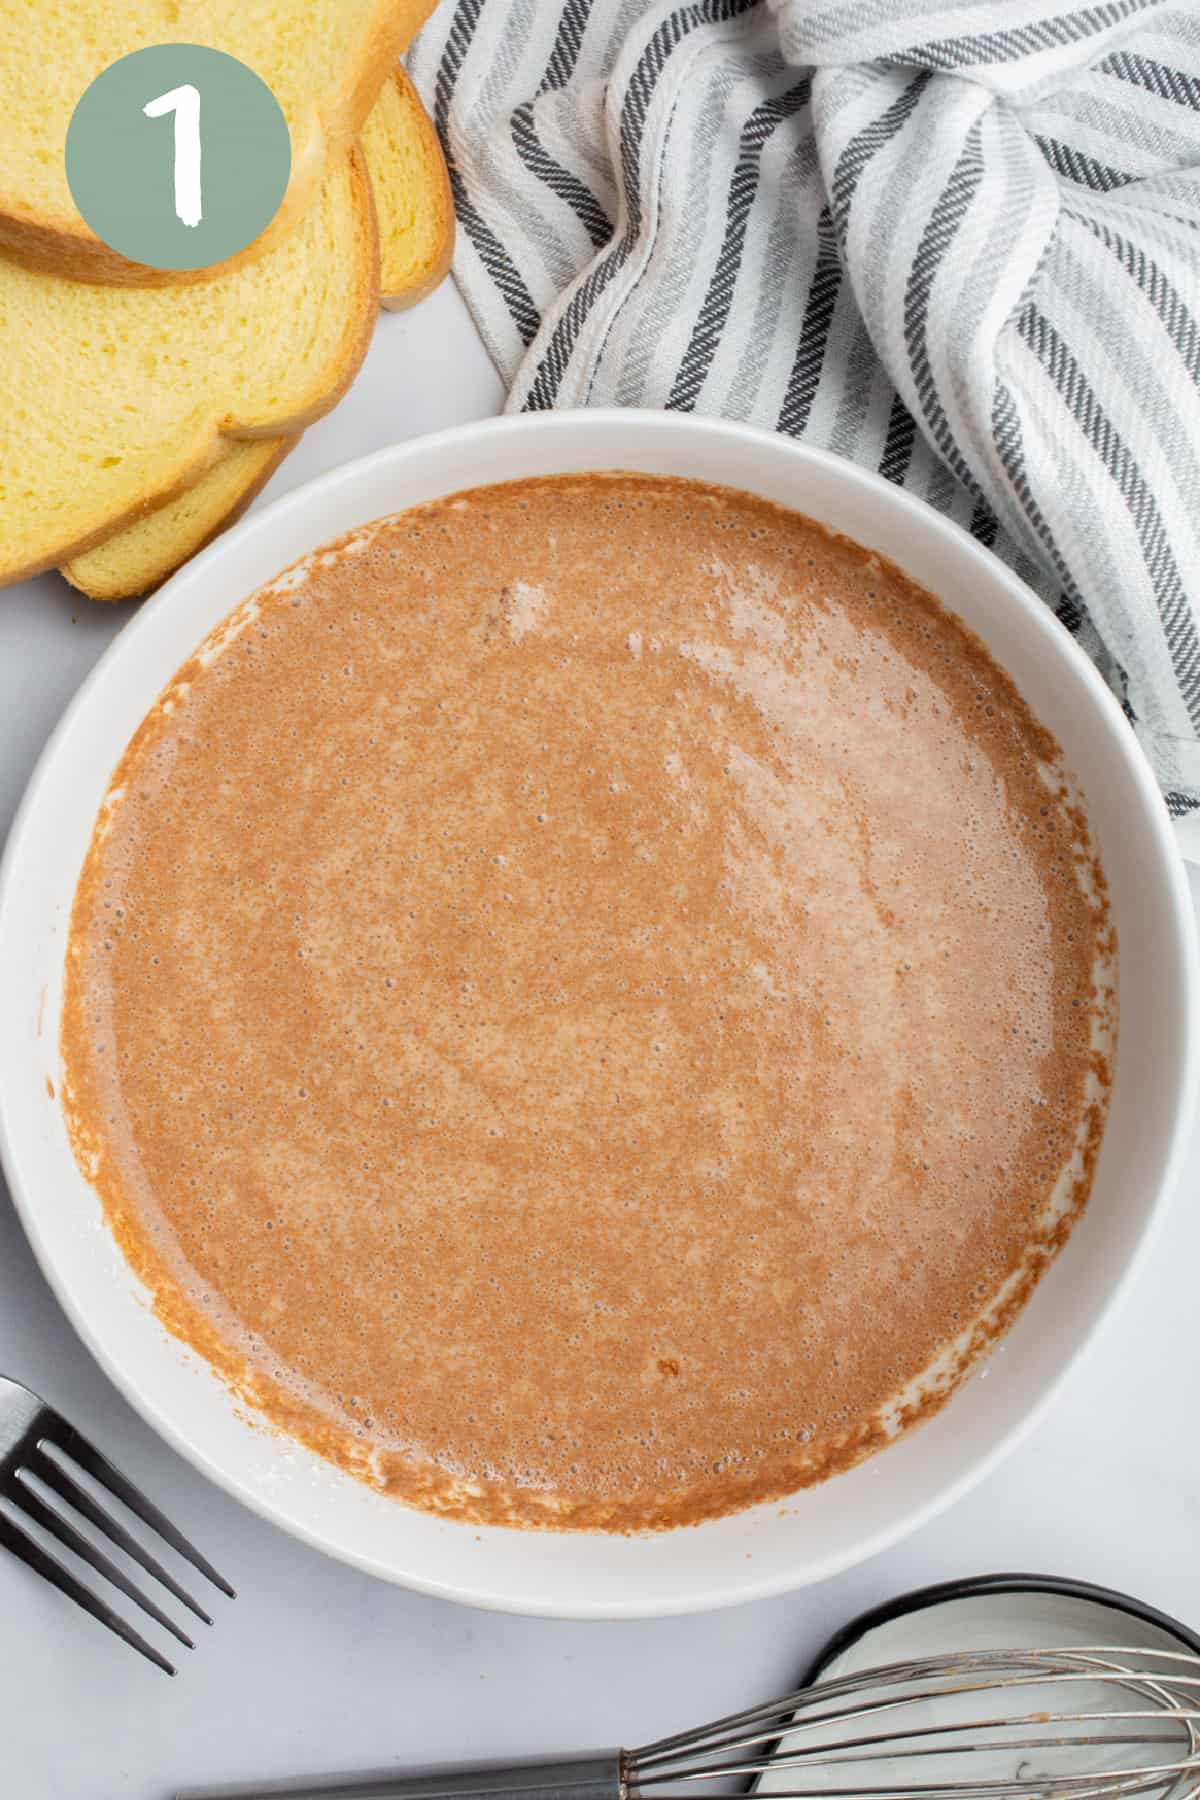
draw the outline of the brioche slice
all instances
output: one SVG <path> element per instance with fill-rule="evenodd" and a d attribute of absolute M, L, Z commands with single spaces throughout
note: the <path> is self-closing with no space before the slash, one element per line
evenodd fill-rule
<path fill-rule="evenodd" d="M 62 573 L 76 587 L 95 600 L 118 601 L 150 591 L 242 513 L 299 440 L 299 436 L 237 443 L 223 453 L 214 467 L 181 495 L 63 566 Z"/>
<path fill-rule="evenodd" d="M 449 264 L 454 244 L 454 218 L 447 171 L 435 130 L 405 72 L 399 68 L 381 91 L 361 138 L 375 197 L 380 244 L 381 304 L 395 311 L 412 304 L 436 286 Z M 91 598 L 113 602 L 150 591 L 242 513 L 299 439 L 232 445 L 209 472 L 183 494 L 63 566 L 62 574 Z"/>
<path fill-rule="evenodd" d="M 436 130 L 404 68 L 398 67 L 384 86 L 365 124 L 361 140 L 371 178 L 380 227 L 381 305 L 394 312 L 415 305 L 438 285 L 450 267 L 455 243 L 455 217 L 448 170 Z"/>
<path fill-rule="evenodd" d="M 6 348 L 6 403 L 0 414 L 0 585 L 68 560 L 192 485 L 235 439 L 289 436 L 334 405 L 357 371 L 367 346 L 378 299 L 378 247 L 370 185 L 361 153 L 355 150 L 331 170 L 309 215 L 274 251 L 231 274 L 180 290 L 96 287 L 34 272 L 0 258 L 0 340 Z"/>
<path fill-rule="evenodd" d="M 64 155 L 67 130 L 76 103 L 94 78 L 122 55 L 156 43 L 187 42 L 227 51 L 251 66 L 280 102 L 292 137 L 292 169 L 288 191 L 272 225 L 221 273 L 275 245 L 304 217 L 328 168 L 349 152 L 388 74 L 431 10 L 434 0 L 265 0 L 250 6 L 243 0 L 30 0 L 0 6 L 0 250 L 33 267 L 80 281 L 153 286 L 189 285 L 213 272 L 158 270 L 128 260 L 96 238 L 75 207 L 66 178 Z"/>

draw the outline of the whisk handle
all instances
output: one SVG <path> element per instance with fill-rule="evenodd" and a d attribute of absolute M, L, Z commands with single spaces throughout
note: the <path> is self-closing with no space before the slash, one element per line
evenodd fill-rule
<path fill-rule="evenodd" d="M 178 1791 L 175 1800 L 627 1800 L 623 1752 L 611 1751 L 580 1758 L 551 1758 L 515 1764 L 501 1763 L 439 1768 L 420 1774 L 389 1773 L 303 1785 L 288 1782 L 244 1787 L 219 1787 Z"/>

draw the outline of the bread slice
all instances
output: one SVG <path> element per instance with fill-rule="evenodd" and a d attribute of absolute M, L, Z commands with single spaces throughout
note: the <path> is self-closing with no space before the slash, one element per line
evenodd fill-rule
<path fill-rule="evenodd" d="M 380 227 L 381 305 L 396 312 L 416 304 L 438 285 L 450 267 L 455 245 L 455 216 L 447 166 L 435 128 L 404 68 L 398 66 L 367 118 L 361 140 L 371 178 Z"/>
<path fill-rule="evenodd" d="M 367 346 L 378 299 L 378 247 L 370 185 L 363 157 L 357 149 L 331 170 L 308 217 L 268 255 L 228 275 L 182 289 L 121 289 L 67 281 L 0 259 L 0 341 L 5 347 L 5 405 L 0 411 L 0 585 L 67 560 L 191 486 L 235 439 L 290 436 L 334 405 L 357 371 Z"/>
<path fill-rule="evenodd" d="M 118 601 L 149 592 L 242 513 L 299 440 L 298 436 L 237 443 L 223 453 L 214 467 L 181 495 L 64 565 L 61 572 L 73 585 L 95 600 Z"/>
<path fill-rule="evenodd" d="M 381 304 L 395 311 L 412 304 L 433 288 L 448 268 L 454 245 L 454 218 L 447 171 L 436 132 L 405 72 L 398 67 L 370 114 L 361 140 L 375 197 L 380 244 Z M 71 583 L 96 600 L 115 601 L 142 594 L 157 586 L 244 511 L 299 438 L 231 446 L 211 469 L 188 491 L 64 565 L 62 572 Z"/>
<path fill-rule="evenodd" d="M 188 285 L 212 272 L 156 270 L 127 260 L 96 237 L 77 212 L 66 179 L 64 153 L 67 130 L 76 102 L 94 78 L 120 56 L 155 43 L 188 42 L 229 51 L 253 68 L 274 92 L 291 132 L 293 157 L 290 185 L 272 226 L 222 272 L 278 243 L 305 214 L 327 170 L 348 153 L 392 67 L 432 8 L 433 0 L 178 0 L 37 0 L 31 4 L 0 4 L 0 249 L 33 268 L 93 282 L 155 286 Z"/>

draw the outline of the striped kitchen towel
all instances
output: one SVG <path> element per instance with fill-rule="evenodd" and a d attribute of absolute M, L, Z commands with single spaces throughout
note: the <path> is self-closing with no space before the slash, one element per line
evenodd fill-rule
<path fill-rule="evenodd" d="M 1027 577 L 1091 654 L 1125 707 L 1176 816 L 1200 806 L 1200 4 L 1176 0 L 701 0 L 443 0 L 410 59 L 448 151 L 460 225 L 455 274 L 518 409 L 604 404 L 695 409 L 768 425 L 871 466 L 949 513 Z"/>

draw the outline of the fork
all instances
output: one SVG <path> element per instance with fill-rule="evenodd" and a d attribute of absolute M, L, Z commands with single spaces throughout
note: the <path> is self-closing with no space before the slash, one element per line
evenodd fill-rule
<path fill-rule="evenodd" d="M 227 1597 L 235 1598 L 235 1590 L 150 1501 L 53 1408 L 25 1386 L 0 1375 L 0 1544 L 168 1675 L 176 1674 L 175 1666 L 40 1542 L 28 1528 L 32 1523 L 73 1553 L 188 1649 L 195 1643 L 117 1564 L 82 1533 L 65 1508 L 73 1511 L 145 1571 L 205 1625 L 213 1620 L 161 1563 L 82 1485 L 76 1471 L 82 1471 L 109 1492 Z"/>

